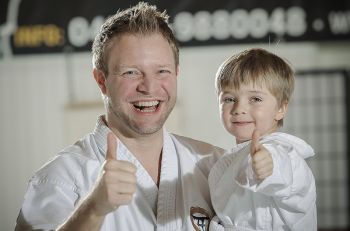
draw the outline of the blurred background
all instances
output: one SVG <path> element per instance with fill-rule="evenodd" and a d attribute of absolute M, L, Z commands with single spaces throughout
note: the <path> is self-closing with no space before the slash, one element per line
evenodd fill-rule
<path fill-rule="evenodd" d="M 308 160 L 316 179 L 317 187 L 318 226 L 320 230 L 346 230 L 350 227 L 349 200 L 349 169 L 348 146 L 350 126 L 348 122 L 349 114 L 350 36 L 350 2 L 345 0 L 334 1 L 298 0 L 283 1 L 273 0 L 217 0 L 206 3 L 198 0 L 178 0 L 148 1 L 169 12 L 171 24 L 180 43 L 180 74 L 178 80 L 178 102 L 166 125 L 171 132 L 206 141 L 225 148 L 235 145 L 233 138 L 224 130 L 220 122 L 216 96 L 214 89 L 214 76 L 219 65 L 232 54 L 251 47 L 262 47 L 287 59 L 296 71 L 296 87 L 283 130 L 303 138 L 315 148 L 316 156 Z M 0 0 L 0 7 L 0 146 L 0 231 L 13 230 L 29 179 L 39 167 L 52 158 L 59 151 L 92 130 L 98 116 L 104 112 L 99 90 L 93 79 L 90 50 L 93 38 L 105 17 L 134 4 L 138 1 L 86 1 L 78 0 L 73 2 L 66 0 L 57 1 L 31 0 Z"/>

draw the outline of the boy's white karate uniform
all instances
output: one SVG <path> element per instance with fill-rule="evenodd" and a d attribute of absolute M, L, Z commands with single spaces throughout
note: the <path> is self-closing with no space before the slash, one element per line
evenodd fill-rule
<path fill-rule="evenodd" d="M 114 212 L 107 215 L 101 229 L 105 231 L 128 230 L 194 230 L 191 219 L 190 212 L 191 207 L 199 207 L 207 211 L 209 215 L 213 216 L 213 210 L 211 205 L 207 178 L 210 168 L 223 150 L 202 142 L 183 137 L 172 135 L 164 131 L 164 141 L 161 172 L 159 189 L 144 168 L 119 140 L 118 142 L 117 159 L 130 161 L 137 166 L 137 189 L 133 199 L 130 204 L 121 206 Z M 53 230 L 67 218 L 78 204 L 86 195 L 93 186 L 104 162 L 107 144 L 106 137 L 109 130 L 100 117 L 94 132 L 61 152 L 57 157 L 38 171 L 31 180 L 18 218 L 16 230 Z M 203 158 L 206 154 L 214 154 L 213 158 Z M 207 227 L 209 223 L 209 218 L 206 222 Z"/>
<path fill-rule="evenodd" d="M 210 230 L 271 230 L 278 231 L 282 230 L 309 231 L 317 231 L 316 204 L 316 194 L 315 181 L 311 171 L 304 159 L 313 156 L 314 152 L 312 148 L 302 140 L 294 136 L 287 134 L 278 132 L 261 138 L 260 143 L 271 153 L 274 165 L 272 175 L 262 181 L 256 180 L 251 164 L 250 145 L 250 141 L 239 144 L 217 162 L 212 169 L 209 176 L 209 184 L 213 207 L 217 215 L 210 223 Z"/>

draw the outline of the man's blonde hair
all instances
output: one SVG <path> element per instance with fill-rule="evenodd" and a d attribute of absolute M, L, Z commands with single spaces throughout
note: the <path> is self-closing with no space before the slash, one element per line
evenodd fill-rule
<path fill-rule="evenodd" d="M 179 53 L 178 44 L 174 35 L 168 23 L 169 16 L 165 11 L 161 12 L 158 10 L 156 6 L 143 2 L 139 2 L 138 4 L 125 10 L 119 11 L 107 19 L 96 36 L 92 46 L 93 62 L 93 66 L 99 70 L 103 71 L 107 77 L 108 71 L 107 62 L 109 54 L 108 50 L 108 46 L 114 38 L 124 34 L 132 34 L 144 36 L 159 33 L 167 40 L 173 52 L 176 66 L 179 64 Z"/>
<path fill-rule="evenodd" d="M 239 89 L 241 84 L 248 84 L 252 83 L 254 85 L 267 87 L 267 88 L 276 99 L 280 108 L 284 103 L 288 103 L 294 89 L 294 73 L 291 67 L 285 60 L 274 54 L 260 48 L 252 48 L 254 49 L 249 49 L 232 56 L 225 61 L 223 63 L 219 68 L 216 75 L 215 87 L 218 94 L 226 88 L 230 88 Z M 277 122 L 280 128 L 283 124 L 283 119 Z"/>

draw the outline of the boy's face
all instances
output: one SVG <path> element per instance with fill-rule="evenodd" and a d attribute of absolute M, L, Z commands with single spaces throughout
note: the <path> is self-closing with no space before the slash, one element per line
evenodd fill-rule
<path fill-rule="evenodd" d="M 220 116 L 226 130 L 236 138 L 236 143 L 240 143 L 252 139 L 252 134 L 255 129 L 258 129 L 261 135 L 265 135 L 277 131 L 278 128 L 277 121 L 283 118 L 287 108 L 287 103 L 279 107 L 276 99 L 265 86 L 258 86 L 251 84 L 241 85 L 237 91 L 233 88 L 227 87 L 222 90 L 219 95 Z"/>

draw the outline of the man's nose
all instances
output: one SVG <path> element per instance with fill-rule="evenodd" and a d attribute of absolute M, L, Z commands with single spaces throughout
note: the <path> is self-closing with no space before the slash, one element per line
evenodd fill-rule
<path fill-rule="evenodd" d="M 137 91 L 141 92 L 145 94 L 148 94 L 152 92 L 155 88 L 157 83 L 156 79 L 152 77 L 152 76 L 148 74 L 144 74 L 140 79 L 140 81 L 137 87 Z"/>

